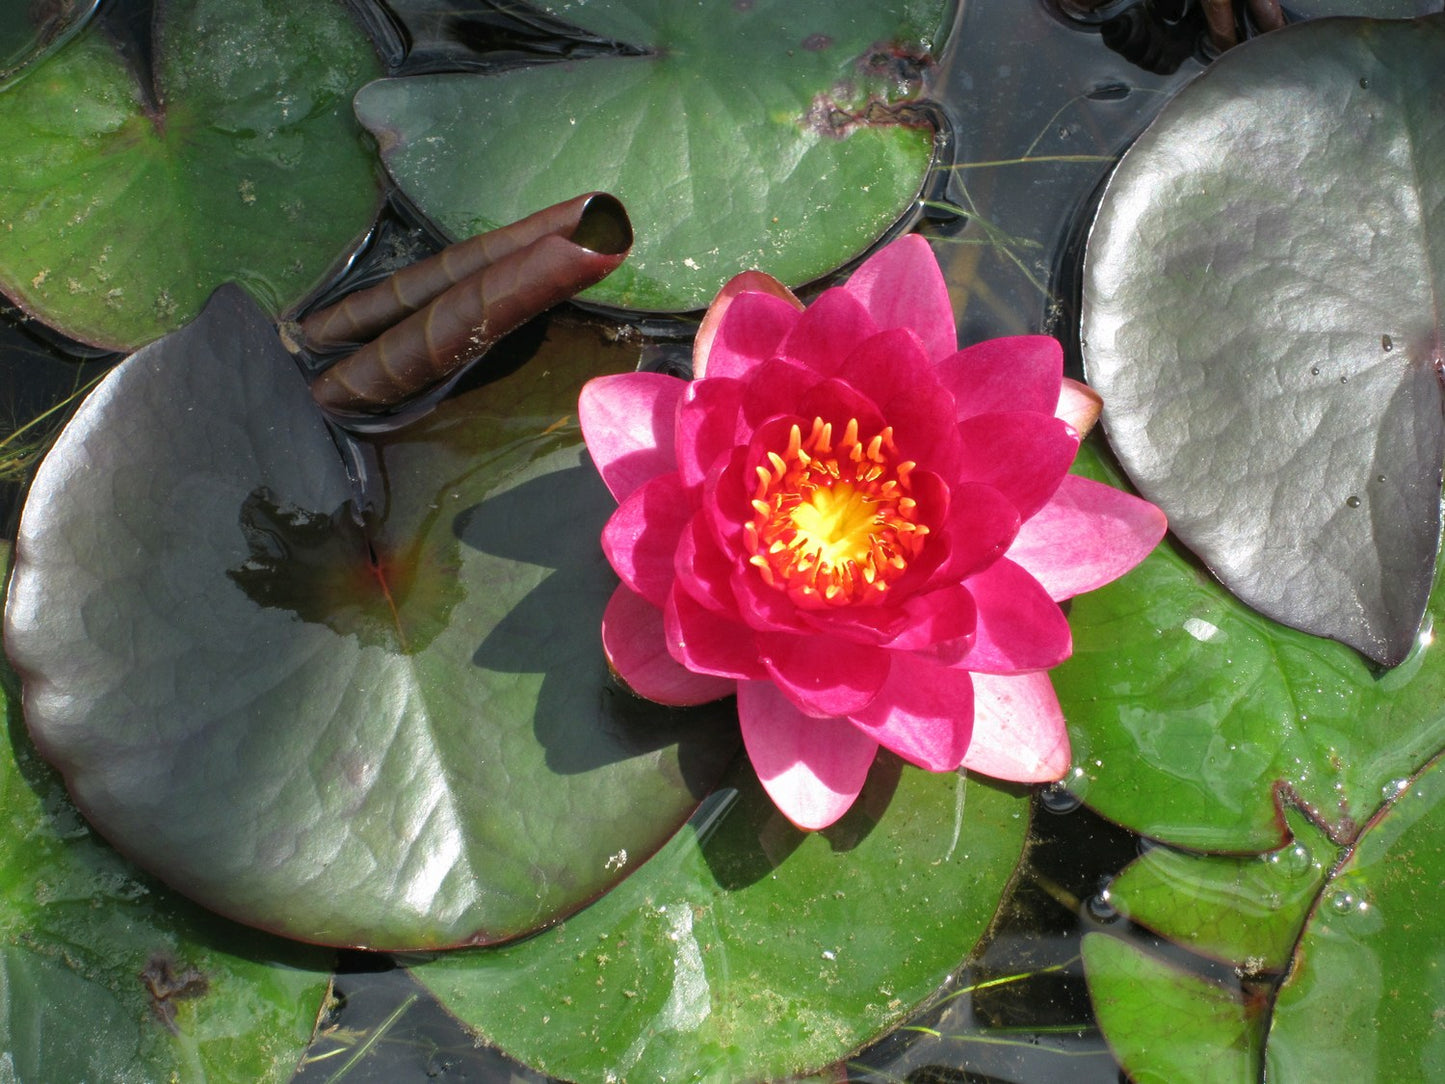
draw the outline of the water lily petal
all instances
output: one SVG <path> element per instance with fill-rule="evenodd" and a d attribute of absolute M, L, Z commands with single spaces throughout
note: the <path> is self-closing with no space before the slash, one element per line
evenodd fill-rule
<path fill-rule="evenodd" d="M 859 344 L 880 331 L 867 309 L 857 297 L 843 288 L 835 287 L 824 291 L 810 304 L 779 348 L 780 356 L 824 376 L 835 375 L 840 364 Z"/>
<path fill-rule="evenodd" d="M 1015 336 L 986 341 L 966 347 L 945 360 L 938 368 L 939 377 L 957 401 L 958 421 L 981 414 L 1027 410 L 1052 415 L 1059 400 L 1063 369 L 1062 345 L 1051 336 Z"/>
<path fill-rule="evenodd" d="M 853 274 L 844 287 L 864 304 L 880 330 L 901 327 L 911 328 L 919 337 L 929 358 L 937 362 L 957 351 L 957 336 L 951 303 L 942 273 L 927 241 L 919 235 L 911 234 L 892 242 L 869 257 Z"/>
<path fill-rule="evenodd" d="M 899 459 L 925 463 L 929 469 L 950 477 L 956 466 L 959 441 L 955 406 L 951 393 L 936 382 L 933 365 L 927 360 L 916 334 L 906 327 L 882 332 L 864 341 L 844 360 L 838 372 L 839 379 L 871 398 L 878 406 L 885 421 L 892 428 Z"/>
<path fill-rule="evenodd" d="M 1088 435 L 1099 418 L 1103 404 L 1102 397 L 1089 386 L 1066 377 L 1062 382 L 1057 403 L 1054 409 L 1055 415 L 1073 427 L 1081 439 Z"/>
<path fill-rule="evenodd" d="M 977 622 L 977 609 L 971 591 L 961 583 L 910 597 L 901 609 L 907 620 L 906 628 L 887 645 L 896 652 L 923 651 L 941 644 L 950 645 L 950 661 L 956 661 L 972 646 Z"/>
<path fill-rule="evenodd" d="M 1018 565 L 1004 557 L 965 582 L 978 610 L 974 646 L 959 664 L 969 670 L 1006 674 L 1055 666 L 1069 657 L 1073 645 L 1067 619 L 1039 582 Z"/>
<path fill-rule="evenodd" d="M 784 694 L 804 713 L 817 717 L 842 716 L 856 713 L 872 701 L 887 678 L 892 654 L 874 647 L 819 634 L 804 635 L 760 633 L 757 638 L 758 649 L 767 672 Z"/>
<path fill-rule="evenodd" d="M 695 379 L 706 377 L 743 378 L 752 367 L 776 355 L 778 346 L 800 317 L 799 310 L 786 300 L 769 293 L 745 291 L 734 297 L 719 320 L 705 357 L 699 359 L 695 350 Z"/>
<path fill-rule="evenodd" d="M 769 682 L 741 682 L 738 687 L 738 712 L 745 749 L 764 787 L 779 810 L 801 829 L 822 829 L 835 822 L 851 806 L 861 790 L 878 748 L 877 741 L 843 718 L 815 718 L 803 714 Z"/>
<path fill-rule="evenodd" d="M 674 435 L 677 407 L 688 385 L 684 380 L 658 373 L 638 372 L 596 377 L 583 387 L 578 402 L 579 418 L 587 448 L 611 493 L 620 502 L 651 477 L 675 470 Z"/>
<path fill-rule="evenodd" d="M 747 435 L 775 416 L 796 413 L 808 391 L 824 378 L 811 370 L 786 359 L 771 359 L 752 369 L 745 382 L 742 400 L 742 424 L 746 434 L 740 437 L 740 442 L 747 440 Z"/>
<path fill-rule="evenodd" d="M 688 383 L 677 409 L 675 443 L 677 469 L 685 486 L 691 490 L 701 486 L 712 468 L 743 439 L 739 426 L 744 385 L 741 381 L 730 379 L 710 379 Z"/>
<path fill-rule="evenodd" d="M 950 494 L 946 519 L 939 534 L 948 547 L 947 557 L 931 581 L 959 582 L 992 564 L 1008 550 L 1020 527 L 1020 518 L 1014 503 L 992 486 L 978 483 L 966 483 L 955 486 Z M 915 472 L 915 489 L 920 490 L 918 483 L 924 480 L 925 472 Z"/>
<path fill-rule="evenodd" d="M 706 703 L 732 694 L 736 688 L 736 680 L 690 671 L 671 657 L 666 646 L 663 612 L 621 584 L 605 608 L 602 621 L 602 642 L 610 667 L 637 695 L 663 704 L 685 706 Z"/>
<path fill-rule="evenodd" d="M 1028 519 L 1044 505 L 1057 489 L 1077 454 L 1078 436 L 1066 423 L 1052 416 L 1033 412 L 1009 412 L 979 415 L 961 422 L 959 428 L 962 441 L 959 480 L 987 483 L 1000 491 L 1013 502 L 1022 520 Z"/>
<path fill-rule="evenodd" d="M 738 612 L 737 600 L 730 583 L 735 564 L 720 548 L 701 515 L 694 515 L 682 531 L 673 560 L 678 584 L 695 600 L 717 613 L 732 615 Z"/>
<path fill-rule="evenodd" d="M 697 380 L 708 374 L 707 358 L 723 316 L 735 298 L 746 291 L 770 294 L 786 302 L 797 310 L 803 310 L 803 304 L 783 283 L 761 271 L 751 270 L 736 275 L 723 286 L 707 310 L 694 339 L 694 375 Z"/>
<path fill-rule="evenodd" d="M 871 705 L 849 717 L 858 727 L 881 744 L 912 763 L 931 771 L 954 770 L 963 762 L 973 728 L 973 682 L 968 672 L 946 668 L 920 656 L 895 653 L 889 677 Z"/>
<path fill-rule="evenodd" d="M 1057 602 L 1110 583 L 1140 563 L 1159 542 L 1168 527 L 1164 513 L 1151 503 L 1107 485 L 1074 475 L 1068 475 L 1048 503 L 1021 526 L 1007 556 L 1029 572 Z"/>
<path fill-rule="evenodd" d="M 974 674 L 974 723 L 970 744 L 962 763 L 963 768 L 1003 780 L 1030 783 L 1052 782 L 1062 778 L 1069 768 L 1071 756 L 1067 729 L 1049 676 L 1042 672 L 1013 675 Z"/>
<path fill-rule="evenodd" d="M 659 608 L 664 605 L 675 577 L 674 558 L 682 532 L 692 517 L 691 509 L 676 471 L 652 478 L 624 499 L 604 527 L 601 540 L 604 554 L 624 584 Z"/>
<path fill-rule="evenodd" d="M 859 432 L 870 437 L 880 432 L 887 422 L 879 406 L 863 392 L 838 379 L 830 378 L 819 382 L 805 394 L 797 406 L 797 413 L 811 422 L 812 417 L 820 417 L 833 424 L 835 438 L 841 436 L 842 429 L 851 418 L 859 422 Z"/>
<path fill-rule="evenodd" d="M 664 625 L 668 650 L 677 661 L 696 672 L 743 680 L 763 679 L 769 675 L 761 662 L 753 631 L 741 623 L 707 609 L 676 585 L 664 609 Z"/>

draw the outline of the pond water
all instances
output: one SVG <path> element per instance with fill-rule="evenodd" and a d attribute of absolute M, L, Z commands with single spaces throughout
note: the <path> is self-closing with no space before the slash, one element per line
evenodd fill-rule
<path fill-rule="evenodd" d="M 1062 339 L 1077 377 L 1078 284 L 1084 235 L 1102 184 L 1121 153 L 1168 99 L 1208 64 L 1196 23 L 1128 22 L 1130 9 L 1150 4 L 1105 3 L 1096 17 L 1068 16 L 1046 0 L 962 0 L 951 48 L 936 72 L 934 91 L 953 137 L 925 190 L 921 229 L 934 243 L 954 297 L 961 342 L 1044 331 Z M 1094 1024 L 1080 960 L 1080 939 L 1087 930 L 1124 927 L 1102 894 L 1110 879 L 1148 845 L 1052 789 L 1036 798 L 1030 851 L 977 958 L 960 965 L 936 1006 L 839 1069 L 849 1080 L 932 1083 L 986 1081 L 1110 1084 L 1126 1078 Z M 336 1001 L 296 1079 L 303 1081 L 539 1081 L 547 1079 L 474 1042 L 394 960 L 374 954 L 348 953 L 335 983 Z M 34 430 L 17 434 L 0 461 L 0 513 L 12 538 L 33 439 L 63 417 L 69 397 L 110 364 L 115 356 L 72 347 L 6 309 L 0 327 L 0 417 L 17 426 L 56 405 L 59 411 Z M 596 343 L 599 333 L 652 368 L 685 363 L 691 324 L 663 319 L 624 323 L 605 313 L 571 310 L 544 322 L 551 343 Z M 541 338 L 536 327 L 510 344 L 520 364 Z M 1147 71 L 1133 60 L 1152 56 L 1164 73 Z M 1160 10 L 1190 10 L 1183 4 L 1153 4 Z M 1210 977 L 1238 983 L 1227 971 Z"/>

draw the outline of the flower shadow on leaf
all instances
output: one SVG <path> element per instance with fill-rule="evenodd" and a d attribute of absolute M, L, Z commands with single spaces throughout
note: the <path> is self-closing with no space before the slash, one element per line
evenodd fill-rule
<path fill-rule="evenodd" d="M 880 750 L 857 801 L 836 823 L 817 831 L 801 830 L 776 808 L 751 772 L 733 812 L 718 825 L 716 845 L 703 847 L 703 856 L 719 886 L 728 891 L 741 890 L 769 876 L 788 859 L 807 837 L 817 835 L 826 840 L 833 855 L 844 855 L 862 844 L 887 813 L 905 766 L 901 759 L 885 750 Z"/>
<path fill-rule="evenodd" d="M 579 465 L 544 474 L 460 512 L 453 531 L 465 545 L 486 554 L 553 570 L 487 634 L 473 656 L 474 665 L 499 672 L 544 675 L 533 722 L 537 738 L 546 751 L 548 767 L 560 774 L 576 774 L 598 769 L 617 759 L 619 750 L 638 757 L 680 743 L 680 762 L 685 784 L 699 799 L 710 790 L 722 765 L 736 753 L 739 743 L 733 698 L 691 709 L 670 709 L 635 697 L 608 672 L 600 636 L 601 615 L 617 581 L 596 541 L 614 503 L 591 465 Z M 590 721 L 598 717 L 597 699 L 602 698 L 609 742 L 598 741 Z M 554 631 L 562 623 L 589 634 L 558 639 Z"/>

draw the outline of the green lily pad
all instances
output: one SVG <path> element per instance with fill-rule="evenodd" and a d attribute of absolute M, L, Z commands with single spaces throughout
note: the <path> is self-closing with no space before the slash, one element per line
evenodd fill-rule
<path fill-rule="evenodd" d="M 1020 858 L 1028 823 L 1026 797 L 975 778 L 920 772 L 885 754 L 874 766 L 858 804 L 835 826 L 818 833 L 802 833 L 779 815 L 744 762 L 680 835 L 613 892 L 554 929 L 524 942 L 483 951 L 446 954 L 413 970 L 447 1008 L 485 1039 L 544 1072 L 579 1081 L 776 1079 L 823 1068 L 895 1026 L 945 980 L 983 934 Z"/>
<path fill-rule="evenodd" d="M 1085 369 L 1105 400 L 1104 422 L 1120 460 L 1143 493 L 1167 511 L 1172 529 L 1233 592 L 1263 614 L 1296 628 L 1343 641 L 1385 666 L 1398 665 L 1414 644 L 1434 577 L 1440 530 L 1440 469 L 1445 452 L 1440 370 L 1445 364 L 1445 117 L 1438 74 L 1445 69 L 1445 16 L 1407 21 L 1335 19 L 1293 25 L 1230 51 L 1175 98 L 1125 156 L 1106 189 L 1088 245 L 1082 333 Z"/>
<path fill-rule="evenodd" d="M 1095 1015 L 1107 1041 L 1134 1084 L 1171 1084 L 1187 1080 L 1194 1084 L 1256 1084 L 1260 1079 L 1262 1023 L 1258 1005 L 1249 1007 L 1227 986 L 1168 962 L 1128 941 L 1105 934 L 1093 933 L 1084 936 L 1082 954 Z"/>
<path fill-rule="evenodd" d="M 1071 602 L 1074 655 L 1051 674 L 1069 725 L 1076 765 L 1069 787 L 1098 812 L 1141 833 L 1188 849 L 1253 853 L 1275 850 L 1288 842 L 1280 807 L 1285 799 L 1310 813 L 1336 843 L 1349 842 L 1400 778 L 1408 778 L 1445 745 L 1445 655 L 1432 630 L 1445 627 L 1445 592 L 1436 592 L 1417 648 L 1402 666 L 1382 675 L 1353 650 L 1335 641 L 1308 635 L 1271 622 L 1223 590 L 1181 547 L 1168 539 L 1128 576 Z M 1121 484 L 1089 441 L 1081 450 L 1076 469 L 1099 480 Z"/>
<path fill-rule="evenodd" d="M 633 862 L 655 851 L 691 813 L 739 744 L 731 703 L 685 712 L 650 706 L 618 688 L 607 672 L 598 629 L 614 581 L 597 539 L 614 504 L 583 452 L 574 409 L 581 383 L 600 368 L 596 350 L 548 349 L 514 375 L 447 403 L 427 420 L 368 449 L 332 435 L 272 325 L 239 288 L 223 287 L 197 321 L 129 357 L 88 397 L 40 467 L 23 514 L 6 620 L 6 646 L 24 682 L 26 719 L 43 753 L 60 767 L 79 807 L 114 844 L 179 890 L 226 915 L 304 940 L 400 949 L 497 941 L 544 926 L 610 888 Z M 366 470 L 375 490 L 357 495 L 341 453 Z"/>
<path fill-rule="evenodd" d="M 340 1 L 300 6 L 275 0 L 170 0 L 156 15 L 154 79 L 130 66 L 112 40 L 91 26 L 0 95 L 0 129 L 6 133 L 5 168 L 0 174 L 0 289 L 26 311 L 80 340 L 112 349 L 131 349 L 189 321 L 220 282 L 240 279 L 277 314 L 316 286 L 370 228 L 380 201 L 373 162 L 350 111 L 355 88 L 381 73 L 375 53 Z"/>
<path fill-rule="evenodd" d="M 1120 915 L 1198 953 L 1234 966 L 1244 975 L 1285 971 L 1302 927 L 1338 855 L 1338 849 L 1299 811 L 1289 807 L 1284 813 L 1292 840 L 1280 849 L 1254 856 L 1210 855 L 1179 851 L 1165 846 L 1152 847 L 1113 880 L 1106 896 Z"/>
<path fill-rule="evenodd" d="M 329 988 L 332 953 L 266 937 L 206 913 L 155 884 L 92 835 L 66 797 L 60 780 L 40 761 L 20 727 L 7 690 L 0 690 L 0 715 L 8 721 L 0 754 L 0 820 L 6 835 L 0 859 L 0 1044 L 4 1079 L 23 1082 L 196 1080 L 249 1082 L 289 1080 L 304 1053 Z"/>
<path fill-rule="evenodd" d="M 637 242 L 628 263 L 582 297 L 627 308 L 674 311 L 704 308 L 727 278 L 758 266 L 793 286 L 815 279 L 864 251 L 911 209 L 933 156 L 934 127 L 917 104 L 944 22 L 944 0 L 777 0 L 681 5 L 663 0 L 554 0 L 538 5 L 544 12 L 629 47 L 629 53 L 514 69 L 497 74 L 451 73 L 383 80 L 364 87 L 356 99 L 357 115 L 377 137 L 389 172 L 420 209 L 454 238 L 487 230 L 580 191 L 606 189 L 628 206 Z"/>
<path fill-rule="evenodd" d="M 7 79 L 61 44 L 87 22 L 98 5 L 99 0 L 61 0 L 51 4 L 11 3 L 0 9 L 0 81 Z"/>
<path fill-rule="evenodd" d="M 1294 966 L 1276 1001 L 1266 1052 L 1269 1080 L 1323 1079 L 1392 1081 L 1445 1079 L 1445 947 L 1438 904 L 1445 873 L 1445 763 L 1439 760 L 1406 787 L 1369 827 L 1319 899 L 1299 945 Z"/>

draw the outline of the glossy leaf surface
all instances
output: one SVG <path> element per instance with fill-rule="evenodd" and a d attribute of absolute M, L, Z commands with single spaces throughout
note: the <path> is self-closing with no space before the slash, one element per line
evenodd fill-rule
<path fill-rule="evenodd" d="M 6 690 L 0 696 L 9 723 L 0 756 L 0 822 L 6 835 L 0 856 L 0 990 L 4 990 L 0 1029 L 5 1079 L 19 1082 L 201 1080 L 243 1083 L 289 1080 L 305 1049 L 329 986 L 332 953 L 266 938 L 203 911 L 145 877 L 92 834 L 65 795 L 60 779 L 41 762 L 26 737 Z"/>
<path fill-rule="evenodd" d="M 1162 846 L 1152 847 L 1110 883 L 1108 901 L 1124 917 L 1198 953 L 1232 965 L 1247 975 L 1285 971 L 1302 926 L 1340 851 L 1296 809 L 1284 811 L 1292 839 L 1283 847 L 1259 856 L 1199 855 Z"/>
<path fill-rule="evenodd" d="M 858 803 L 839 823 L 819 833 L 802 833 L 777 812 L 745 763 L 661 852 L 605 898 L 535 939 L 482 952 L 449 954 L 414 970 L 450 1010 L 489 1041 L 545 1072 L 581 1081 L 686 1079 L 717 1080 L 773 1079 L 822 1068 L 893 1026 L 946 979 L 983 933 L 1020 856 L 1029 815 L 1026 799 L 976 778 L 920 772 L 884 754 L 874 766 Z"/>
<path fill-rule="evenodd" d="M 158 6 L 152 81 L 93 25 L 0 95 L 0 129 L 6 133 L 5 168 L 0 177 L 0 289 L 28 312 L 75 338 L 117 350 L 138 346 L 191 319 L 217 284 L 243 280 L 276 314 L 314 287 L 370 227 L 379 202 L 373 162 L 349 108 L 354 89 L 381 72 L 374 51 L 339 0 L 299 6 L 274 0 L 178 0 Z"/>
<path fill-rule="evenodd" d="M 1230 51 L 1170 103 L 1123 159 L 1107 188 L 1088 245 L 1082 333 L 1088 379 L 1103 394 L 1109 439 L 1142 493 L 1166 509 L 1172 530 L 1244 601 L 1275 620 L 1350 644 L 1384 666 L 1399 664 L 1412 647 L 1431 587 L 1440 531 L 1440 473 L 1445 447 L 1440 378 L 1445 268 L 1445 16 L 1411 21 L 1333 20 L 1289 26 Z"/>
<path fill-rule="evenodd" d="M 1445 947 L 1441 934 L 1439 895 L 1445 880 L 1445 762 L 1438 761 L 1407 787 L 1368 829 L 1321 896 L 1300 943 L 1294 968 L 1279 994 L 1272 1019 L 1267 1055 L 1269 1079 L 1436 1080 L 1445 1078 Z"/>
<path fill-rule="evenodd" d="M 449 404 L 423 423 L 364 457 L 379 488 L 362 527 L 341 453 L 271 324 L 238 288 L 220 290 L 199 320 L 126 360 L 87 400 L 39 469 L 21 525 L 22 549 L 7 610 L 7 646 L 25 682 L 26 718 L 40 746 L 62 769 L 79 806 L 125 852 L 207 906 L 260 926 L 312 941 L 400 948 L 507 939 L 550 922 L 616 883 L 615 853 L 650 854 L 685 820 L 738 743 L 732 705 L 672 713 L 634 699 L 610 682 L 600 644 L 600 614 L 615 584 L 597 541 L 613 502 L 583 454 L 572 414 L 594 354 L 548 352 L 514 375 Z"/>
<path fill-rule="evenodd" d="M 377 136 L 387 168 L 413 202 L 454 237 L 465 237 L 510 221 L 578 192 L 603 188 L 622 200 L 633 219 L 637 241 L 628 263 L 583 297 L 607 304 L 654 310 L 702 309 L 725 281 L 741 270 L 762 268 L 793 286 L 817 278 L 862 252 L 911 208 L 932 156 L 933 129 L 911 106 L 942 35 L 942 0 L 838 3 L 827 0 L 753 0 L 747 3 L 680 5 L 662 0 L 552 0 L 539 6 L 547 13 L 626 46 L 636 55 L 609 55 L 490 74 L 456 73 L 384 80 L 365 87 L 356 98 L 357 116 Z"/>
<path fill-rule="evenodd" d="M 1395 780 L 1409 777 L 1445 745 L 1445 658 L 1432 630 L 1445 624 L 1445 594 L 1437 592 L 1421 644 L 1402 666 L 1382 675 L 1345 645 L 1285 628 L 1258 615 L 1225 591 L 1169 538 L 1144 563 L 1123 579 L 1073 600 L 1070 613 L 1075 655 L 1051 674 L 1069 725 L 1076 767 L 1069 786 L 1098 812 L 1145 835 L 1191 849 L 1248 852 L 1272 851 L 1286 843 L 1276 792 L 1290 791 L 1340 843 L 1353 838 Z M 1118 482 L 1087 442 L 1075 469 L 1097 479 Z"/>
<path fill-rule="evenodd" d="M 1170 1084 L 1186 1080 L 1196 1084 L 1255 1084 L 1260 1078 L 1260 1023 L 1233 990 L 1164 960 L 1127 941 L 1096 932 L 1083 937 L 1083 960 L 1098 1024 L 1134 1084 Z"/>

